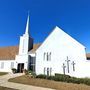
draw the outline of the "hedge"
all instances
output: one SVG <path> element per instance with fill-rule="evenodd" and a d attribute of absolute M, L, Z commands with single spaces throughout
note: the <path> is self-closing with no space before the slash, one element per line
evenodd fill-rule
<path fill-rule="evenodd" d="M 39 78 L 51 80 L 65 82 L 70 83 L 83 84 L 90 85 L 90 78 L 80 78 L 72 77 L 68 75 L 59 74 L 55 74 L 55 76 L 45 76 L 47 75 L 39 74 L 41 75 L 37 75 L 36 78 Z"/>

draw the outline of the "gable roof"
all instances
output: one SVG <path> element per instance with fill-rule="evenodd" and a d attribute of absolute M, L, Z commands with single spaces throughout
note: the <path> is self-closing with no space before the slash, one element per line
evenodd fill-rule
<path fill-rule="evenodd" d="M 66 35 L 73 41 L 79 45 L 84 48 L 87 48 L 79 42 L 67 33 L 62 30 L 62 29 L 57 26 L 56 26 L 54 30 L 57 30 L 63 32 L 61 33 L 65 33 L 65 35 Z"/>
<path fill-rule="evenodd" d="M 65 32 L 60 28 L 57 26 L 52 30 L 52 31 L 46 38 L 40 46 L 39 48 L 42 47 L 42 46 L 46 41 L 54 32 L 59 32 L 57 33 L 61 32 L 59 33 L 64 34 L 69 38 L 75 43 L 83 48 L 87 48 L 75 39 Z M 38 50 L 38 49 L 37 48 L 37 50 Z"/>
<path fill-rule="evenodd" d="M 15 59 L 15 55 L 18 54 L 18 50 L 19 50 L 18 46 L 11 46 L 7 47 L 0 47 L 0 60 L 14 60 Z"/>
<path fill-rule="evenodd" d="M 0 60 L 15 60 L 15 56 L 17 55 L 19 50 L 19 46 L 11 46 L 7 47 L 0 47 Z M 33 49 L 28 52 L 30 53 L 34 53 L 41 44 L 39 42 L 38 44 L 34 44 L 33 47 Z"/>
<path fill-rule="evenodd" d="M 41 43 L 37 43 L 39 44 L 34 44 L 33 47 L 33 49 L 28 52 L 30 53 L 35 53 L 36 50 L 40 47 Z"/>

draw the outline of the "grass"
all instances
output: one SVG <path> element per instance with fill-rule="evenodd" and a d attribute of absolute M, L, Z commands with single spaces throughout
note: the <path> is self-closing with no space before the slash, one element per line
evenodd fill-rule
<path fill-rule="evenodd" d="M 0 72 L 0 76 L 8 74 L 7 72 Z"/>
<path fill-rule="evenodd" d="M 0 90 L 16 90 L 18 89 L 14 89 L 5 87 L 0 86 Z"/>
<path fill-rule="evenodd" d="M 19 83 L 30 85 L 43 87 L 50 88 L 58 90 L 90 90 L 90 86 L 89 86 L 82 84 L 74 84 L 70 83 L 58 82 L 51 80 L 39 79 L 35 78 L 31 78 L 27 75 L 23 75 L 25 76 L 21 76 L 16 78 L 9 79 L 10 82 L 14 82 Z"/>

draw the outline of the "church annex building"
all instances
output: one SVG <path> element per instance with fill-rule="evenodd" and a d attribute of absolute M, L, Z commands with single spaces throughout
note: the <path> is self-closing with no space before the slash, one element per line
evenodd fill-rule
<path fill-rule="evenodd" d="M 23 69 L 30 70 L 31 70 L 37 74 L 37 75 L 41 74 L 50 75 L 55 75 L 55 73 L 65 74 L 68 75 L 78 77 L 90 77 L 90 60 L 87 60 L 86 57 L 85 46 L 84 46 L 77 41 L 73 38 L 58 27 L 56 26 L 46 39 L 45 39 L 43 43 L 39 44 L 33 44 L 33 38 L 29 36 L 29 17 L 28 15 L 27 21 L 25 33 L 21 36 L 20 37 L 19 49 L 17 46 L 17 52 L 19 53 L 15 53 L 13 56 L 16 58 L 12 58 L 12 54 L 11 53 L 10 57 L 6 56 L 3 52 L 4 58 L 3 56 L 2 58 L 0 54 L 0 70 L 2 72 L 12 72 L 11 68 L 16 68 L 17 70 L 17 72 L 22 72 Z M 12 50 L 14 52 L 13 50 L 14 50 L 13 48 L 7 51 L 7 53 L 10 53 L 10 50 Z"/>

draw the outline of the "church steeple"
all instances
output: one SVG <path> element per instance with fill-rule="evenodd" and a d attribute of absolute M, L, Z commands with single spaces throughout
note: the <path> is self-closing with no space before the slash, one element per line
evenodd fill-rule
<path fill-rule="evenodd" d="M 29 35 L 29 21 L 30 23 L 29 17 L 29 13 L 28 15 L 27 22 L 26 26 L 25 35 Z"/>
<path fill-rule="evenodd" d="M 33 47 L 33 37 L 32 39 L 29 35 L 29 20 L 30 22 L 29 17 L 29 13 L 28 16 L 26 25 L 25 34 L 24 32 L 23 36 L 20 37 L 20 43 L 19 48 L 19 52 L 20 56 L 22 54 L 27 54 L 29 50 L 31 50 Z"/>

